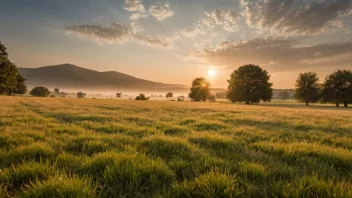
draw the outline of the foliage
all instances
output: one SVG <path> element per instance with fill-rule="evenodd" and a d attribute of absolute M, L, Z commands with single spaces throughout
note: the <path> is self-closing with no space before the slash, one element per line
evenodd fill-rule
<path fill-rule="evenodd" d="M 172 92 L 168 92 L 166 95 L 166 98 L 173 98 L 173 93 Z"/>
<path fill-rule="evenodd" d="M 87 93 L 79 92 L 77 94 L 77 98 L 85 98 L 86 94 Z"/>
<path fill-rule="evenodd" d="M 232 102 L 246 102 L 246 104 L 253 103 L 259 103 L 261 100 L 266 102 L 271 100 L 273 96 L 272 83 L 269 82 L 270 78 L 266 70 L 263 69 L 256 65 L 245 65 L 240 67 L 231 74 L 230 78 L 228 87 L 228 91 L 227 98 Z"/>
<path fill-rule="evenodd" d="M 27 89 L 25 85 L 25 80 L 19 73 L 17 68 L 15 64 L 14 64 L 8 60 L 8 55 L 6 47 L 0 43 L 0 95 L 8 95 L 23 94 L 27 92 Z"/>
<path fill-rule="evenodd" d="M 55 94 L 60 94 L 60 92 L 59 88 L 55 88 L 54 91 Z"/>
<path fill-rule="evenodd" d="M 282 100 L 288 100 L 290 97 L 289 93 L 285 91 L 283 91 L 279 93 L 279 98 Z"/>
<path fill-rule="evenodd" d="M 45 97 L 49 96 L 51 92 L 48 89 L 48 88 L 40 86 L 41 87 L 36 87 L 31 90 L 30 93 L 33 96 L 41 97 Z"/>
<path fill-rule="evenodd" d="M 201 101 L 205 102 L 210 95 L 210 88 L 211 86 L 209 82 L 204 78 L 197 78 L 193 80 L 189 95 L 189 99 L 190 98 L 194 101 Z"/>
<path fill-rule="evenodd" d="M 122 96 L 122 93 L 120 92 L 118 93 L 116 93 L 116 97 L 119 98 L 123 97 Z"/>
<path fill-rule="evenodd" d="M 339 106 L 340 103 L 344 103 L 344 106 L 347 107 L 349 103 L 352 103 L 352 72 L 347 70 L 339 70 L 326 77 L 322 90 L 322 98 L 324 102 L 327 102 L 336 103 L 336 106 Z"/>
<path fill-rule="evenodd" d="M 295 90 L 295 97 L 298 101 L 305 102 L 307 107 L 308 106 L 310 102 L 317 102 L 319 99 L 319 94 L 320 90 L 319 79 L 316 73 L 311 72 L 308 72 L 304 73 L 300 73 L 296 81 Z"/>
<path fill-rule="evenodd" d="M 216 96 L 214 95 L 210 95 L 208 99 L 210 102 L 215 102 L 216 100 Z"/>
<path fill-rule="evenodd" d="M 142 92 L 141 94 L 138 94 L 140 95 L 136 97 L 135 100 L 149 100 L 150 98 L 145 96 Z"/>

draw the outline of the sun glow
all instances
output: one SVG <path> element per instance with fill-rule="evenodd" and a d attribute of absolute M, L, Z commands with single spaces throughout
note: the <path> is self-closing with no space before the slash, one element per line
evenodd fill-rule
<path fill-rule="evenodd" d="M 208 72 L 208 76 L 213 77 L 216 75 L 216 71 L 213 69 L 209 69 Z"/>

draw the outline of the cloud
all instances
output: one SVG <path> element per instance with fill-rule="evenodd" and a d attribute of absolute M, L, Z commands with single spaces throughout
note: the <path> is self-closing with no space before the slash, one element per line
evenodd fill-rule
<path fill-rule="evenodd" d="M 290 38 L 261 38 L 247 41 L 230 41 L 224 42 L 218 46 L 195 52 L 193 56 L 200 58 L 207 64 L 222 66 L 226 66 L 231 69 L 236 68 L 241 65 L 248 64 L 257 64 L 276 71 L 287 71 L 305 68 L 322 67 L 327 67 L 331 66 L 336 67 L 340 66 L 347 67 L 345 66 L 351 67 L 352 57 L 352 42 L 319 44 L 307 46 L 300 45 L 300 41 Z"/>
<path fill-rule="evenodd" d="M 165 3 L 163 4 L 159 2 L 155 3 L 157 4 L 151 6 L 149 9 L 149 13 L 157 19 L 157 20 L 162 21 L 168 18 L 173 16 L 174 15 L 174 11 L 173 11 L 168 3 Z"/>
<path fill-rule="evenodd" d="M 125 3 L 125 10 L 127 10 L 134 13 L 132 15 L 130 18 L 133 20 L 136 20 L 140 18 L 144 18 L 148 16 L 148 15 L 147 11 L 146 11 L 144 6 L 141 1 L 142 0 L 126 0 Z"/>
<path fill-rule="evenodd" d="M 217 25 L 222 25 L 225 30 L 231 32 L 237 31 L 236 30 L 237 26 L 237 22 L 238 16 L 236 12 L 232 10 L 226 11 L 224 11 L 220 9 L 217 9 L 210 13 L 206 13 L 206 14 L 209 18 L 213 20 L 214 21 L 210 21 L 210 23 L 214 23 Z"/>
<path fill-rule="evenodd" d="M 257 27 L 264 32 L 273 32 L 281 34 L 296 35 L 307 35 L 316 34 L 327 30 L 330 26 L 340 16 L 349 14 L 351 8 L 352 0 L 329 0 L 317 1 L 309 3 L 302 0 L 260 0 L 256 1 L 250 0 L 241 0 L 242 14 L 247 20 L 247 24 L 252 27 Z"/>
<path fill-rule="evenodd" d="M 228 31 L 229 32 L 234 32 L 237 30 L 238 24 L 237 26 L 238 14 L 234 11 L 232 10 L 226 11 L 219 9 L 217 9 L 210 13 L 205 12 L 207 18 L 200 20 L 187 28 L 181 31 L 181 35 L 185 37 L 193 37 L 197 35 L 204 35 L 209 29 L 214 27 L 217 26 L 222 26 L 224 30 Z"/>
<path fill-rule="evenodd" d="M 113 23 L 109 26 L 95 25 L 81 25 L 66 27 L 67 33 L 74 33 L 84 37 L 87 37 L 93 39 L 99 43 L 114 43 L 121 44 L 128 41 L 133 41 L 140 44 L 155 46 L 164 47 L 171 47 L 172 45 L 173 39 L 162 36 L 154 37 L 147 35 L 138 34 L 144 30 L 138 26 L 139 25 L 135 23 L 129 24 L 125 24 Z"/>

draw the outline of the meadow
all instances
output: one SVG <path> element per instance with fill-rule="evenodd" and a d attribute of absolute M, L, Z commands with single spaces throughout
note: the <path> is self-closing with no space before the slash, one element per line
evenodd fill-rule
<path fill-rule="evenodd" d="M 352 110 L 324 105 L 306 107 L 302 104 L 290 103 L 274 103 L 255 105 L 160 101 L 131 101 L 127 100 L 15 97 L 0 97 L 0 197 L 238 197 L 352 197 Z"/>

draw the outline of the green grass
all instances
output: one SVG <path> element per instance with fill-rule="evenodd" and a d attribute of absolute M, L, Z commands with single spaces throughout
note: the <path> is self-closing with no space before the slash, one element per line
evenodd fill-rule
<path fill-rule="evenodd" d="M 185 197 L 352 197 L 352 109 L 336 108 L 329 105 L 314 105 L 308 108 L 302 104 L 291 102 L 277 102 L 254 105 L 246 105 L 223 103 L 203 103 L 160 101 L 95 100 L 87 99 L 14 97 L 0 97 L 0 197 Z"/>

